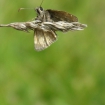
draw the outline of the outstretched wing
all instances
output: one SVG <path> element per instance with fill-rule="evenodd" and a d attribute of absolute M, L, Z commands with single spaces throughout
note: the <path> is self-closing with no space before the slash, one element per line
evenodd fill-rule
<path fill-rule="evenodd" d="M 73 22 L 78 22 L 78 18 L 75 16 L 64 11 L 62 11 L 47 9 L 49 10 L 45 10 L 49 12 L 50 16 L 51 19 L 56 22 L 60 21 Z"/>
<path fill-rule="evenodd" d="M 34 30 L 34 41 L 35 49 L 38 51 L 40 51 L 45 49 L 50 46 L 50 45 L 56 41 L 57 37 L 55 32 L 51 30 L 49 31 L 45 31 L 41 29 L 37 28 Z"/>

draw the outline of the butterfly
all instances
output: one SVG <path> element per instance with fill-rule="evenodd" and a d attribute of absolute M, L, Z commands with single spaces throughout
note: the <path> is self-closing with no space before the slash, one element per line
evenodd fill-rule
<path fill-rule="evenodd" d="M 41 7 L 37 8 L 36 9 L 37 15 L 36 20 L 40 20 L 42 23 L 45 22 L 52 22 L 50 23 L 62 21 L 68 23 L 74 22 L 78 22 L 78 18 L 77 17 L 73 15 L 63 11 L 53 10 L 49 9 L 45 10 Z M 58 28 L 50 27 L 47 31 L 44 29 L 42 29 L 38 28 L 34 29 L 34 39 L 35 49 L 38 51 L 44 50 L 45 49 L 51 45 L 51 44 L 55 42 L 57 38 L 57 33 L 56 35 L 55 31 L 63 31 L 59 29 L 59 26 Z"/>

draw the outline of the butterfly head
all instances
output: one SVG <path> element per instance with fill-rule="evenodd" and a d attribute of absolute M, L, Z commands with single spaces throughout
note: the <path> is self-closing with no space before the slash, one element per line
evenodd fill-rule
<path fill-rule="evenodd" d="M 43 14 L 44 10 L 42 7 L 39 7 L 35 9 L 37 13 L 37 15 L 39 15 Z"/>
<path fill-rule="evenodd" d="M 37 19 L 41 21 L 43 21 L 44 15 L 45 15 L 45 11 L 41 6 L 35 9 L 37 14 Z"/>

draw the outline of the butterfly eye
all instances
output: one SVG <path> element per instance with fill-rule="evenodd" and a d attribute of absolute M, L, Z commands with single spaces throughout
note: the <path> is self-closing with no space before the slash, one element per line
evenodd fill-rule
<path fill-rule="evenodd" d="M 36 11 L 39 15 L 40 13 L 38 9 L 37 8 Z"/>
<path fill-rule="evenodd" d="M 44 8 L 40 7 L 40 10 L 43 11 L 43 9 Z"/>

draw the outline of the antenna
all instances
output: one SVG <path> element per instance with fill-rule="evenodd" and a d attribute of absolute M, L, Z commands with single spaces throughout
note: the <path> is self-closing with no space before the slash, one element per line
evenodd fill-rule
<path fill-rule="evenodd" d="M 40 8 L 42 4 L 44 0 L 42 0 L 41 5 L 40 3 Z"/>
<path fill-rule="evenodd" d="M 29 9 L 35 9 L 33 8 L 20 8 L 19 7 L 18 12 L 20 12 L 20 10 Z M 40 6 L 40 8 L 42 4 L 44 0 L 42 0 Z"/>
<path fill-rule="evenodd" d="M 35 9 L 33 8 L 20 8 L 19 7 L 18 12 L 20 12 L 20 10 L 29 9 Z"/>

